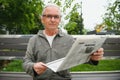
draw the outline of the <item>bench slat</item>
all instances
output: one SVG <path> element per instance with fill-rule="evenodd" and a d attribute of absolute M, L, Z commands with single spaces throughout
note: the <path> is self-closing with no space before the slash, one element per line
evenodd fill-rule
<path fill-rule="evenodd" d="M 120 51 L 106 51 L 105 49 L 104 54 L 104 56 L 120 56 Z"/>
<path fill-rule="evenodd" d="M 0 57 L 3 56 L 20 56 L 24 57 L 25 56 L 25 52 L 27 51 L 0 51 Z"/>
<path fill-rule="evenodd" d="M 102 46 L 104 49 L 105 50 L 120 50 L 120 45 L 118 44 L 105 44 Z"/>
<path fill-rule="evenodd" d="M 4 45 L 0 45 L 0 49 L 9 49 L 22 50 L 26 50 L 27 46 L 27 44 L 6 44 Z"/>
<path fill-rule="evenodd" d="M 0 38 L 0 43 L 8 44 L 11 43 L 9 44 L 15 43 L 13 44 L 24 43 L 28 43 L 29 39 L 30 38 Z"/>
<path fill-rule="evenodd" d="M 113 44 L 111 43 L 116 44 L 120 44 L 120 38 L 107 38 L 105 42 L 107 44 Z"/>

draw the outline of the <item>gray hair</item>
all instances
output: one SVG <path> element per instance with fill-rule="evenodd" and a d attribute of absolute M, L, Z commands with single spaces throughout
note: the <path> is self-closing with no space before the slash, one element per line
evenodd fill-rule
<path fill-rule="evenodd" d="M 45 6 L 42 12 L 42 16 L 44 13 L 46 8 L 49 7 L 54 7 L 58 8 L 58 9 L 61 17 L 61 11 L 59 6 L 55 4 L 49 4 Z"/>

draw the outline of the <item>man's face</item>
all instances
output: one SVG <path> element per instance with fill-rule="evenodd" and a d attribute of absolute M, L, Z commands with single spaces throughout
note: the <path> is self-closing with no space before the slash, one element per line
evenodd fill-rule
<path fill-rule="evenodd" d="M 45 28 L 45 29 L 54 30 L 52 29 L 57 29 L 59 24 L 61 20 L 61 18 L 59 10 L 57 7 L 47 7 L 44 12 L 41 18 L 41 20 Z"/>

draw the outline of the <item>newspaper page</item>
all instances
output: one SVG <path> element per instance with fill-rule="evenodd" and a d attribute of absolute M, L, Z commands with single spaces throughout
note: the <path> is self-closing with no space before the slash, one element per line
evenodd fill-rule
<path fill-rule="evenodd" d="M 50 62 L 46 64 L 48 68 L 49 68 L 55 72 L 56 72 L 68 69 L 75 66 L 88 62 L 90 58 L 90 56 L 92 53 L 97 51 L 102 46 L 106 39 L 106 38 L 101 37 L 99 38 L 90 38 L 92 39 L 86 38 L 81 39 L 83 38 L 77 38 L 75 42 L 73 44 L 67 55 L 63 58 Z"/>

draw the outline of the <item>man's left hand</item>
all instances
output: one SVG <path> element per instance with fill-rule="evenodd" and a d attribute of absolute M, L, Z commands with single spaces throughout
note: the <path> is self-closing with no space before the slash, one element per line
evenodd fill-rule
<path fill-rule="evenodd" d="M 105 49 L 101 48 L 99 49 L 91 55 L 91 60 L 96 61 L 98 61 L 102 59 L 104 52 L 104 50 Z"/>

